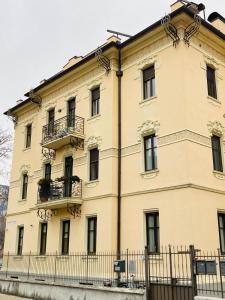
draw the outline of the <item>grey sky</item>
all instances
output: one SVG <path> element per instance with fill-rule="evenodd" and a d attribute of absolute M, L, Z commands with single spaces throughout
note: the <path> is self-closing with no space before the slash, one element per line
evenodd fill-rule
<path fill-rule="evenodd" d="M 1 114 L 10 107 L 15 105 L 16 100 L 23 97 L 24 93 L 30 90 L 31 87 L 35 87 L 42 79 L 47 78 L 59 71 L 72 56 L 77 55 L 83 55 L 105 42 L 106 38 L 110 35 L 105 31 L 108 28 L 131 34 L 134 34 L 158 20 L 167 13 L 170 12 L 170 4 L 176 0 L 159 0 L 155 1 L 149 0 L 116 0 L 112 1 L 94 0 L 43 0 L 0 0 L 0 107 L 0 125 L 6 127 L 12 127 L 7 117 Z M 220 14 L 225 15 L 225 0 L 204 0 L 202 1 L 206 6 L 207 17 L 212 11 L 218 11 Z"/>

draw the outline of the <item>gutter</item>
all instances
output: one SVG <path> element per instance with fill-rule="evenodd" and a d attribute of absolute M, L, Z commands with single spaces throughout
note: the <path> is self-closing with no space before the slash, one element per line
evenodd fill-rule
<path fill-rule="evenodd" d="M 121 92 L 122 83 L 122 79 L 123 73 L 121 69 L 121 48 L 119 48 L 118 51 L 118 69 L 116 73 L 117 79 L 118 77 L 118 174 L 117 178 L 118 182 L 117 181 L 118 186 L 117 195 L 117 259 L 120 259 L 121 247 L 121 176 L 121 167 L 122 163 L 121 158 L 122 138 L 122 134 L 121 125 L 122 121 L 121 114 L 122 110 L 121 109 L 122 105 L 121 101 L 122 97 Z"/>

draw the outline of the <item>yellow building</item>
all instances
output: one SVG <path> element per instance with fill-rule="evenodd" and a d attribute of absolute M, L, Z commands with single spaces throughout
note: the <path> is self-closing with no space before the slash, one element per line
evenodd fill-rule
<path fill-rule="evenodd" d="M 142 249 L 147 244 L 151 252 L 158 252 L 161 245 L 193 245 L 203 249 L 217 249 L 220 245 L 221 251 L 225 252 L 225 118 L 225 19 L 217 13 L 211 14 L 208 22 L 199 17 L 203 7 L 183 4 L 178 1 L 171 6 L 171 14 L 123 42 L 115 36 L 110 37 L 103 46 L 83 57 L 72 57 L 61 71 L 26 94 L 27 99 L 18 103 L 6 112 L 15 122 L 15 136 L 6 229 L 5 252 L 20 254 L 31 251 L 42 254 L 57 251 L 63 255 L 69 252 L 86 251 L 92 253 L 109 250 Z"/>

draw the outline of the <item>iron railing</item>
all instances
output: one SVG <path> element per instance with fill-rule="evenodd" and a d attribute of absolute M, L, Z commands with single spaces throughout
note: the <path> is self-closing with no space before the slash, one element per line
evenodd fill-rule
<path fill-rule="evenodd" d="M 44 193 L 41 190 L 41 186 L 39 186 L 38 191 L 38 203 L 46 202 L 51 201 L 58 200 L 66 198 L 82 198 L 82 182 L 81 178 L 78 183 L 78 181 L 73 181 L 73 179 L 71 178 L 66 178 L 62 180 L 57 180 L 50 182 L 49 186 L 46 191 L 46 187 Z"/>
<path fill-rule="evenodd" d="M 3 258 L 3 265 L 0 271 L 0 277 L 5 278 L 30 280 L 50 282 L 75 284 L 90 285 L 113 287 L 117 286 L 125 288 L 137 288 L 146 289 L 147 294 L 151 295 L 146 299 L 157 300 L 192 300 L 197 295 L 203 295 L 221 298 L 225 297 L 225 256 L 219 250 L 214 252 L 205 252 L 195 249 L 194 246 L 186 247 L 172 247 L 170 246 L 161 248 L 159 253 L 149 253 L 147 248 L 145 251 L 122 251 L 119 256 L 117 252 L 104 252 L 92 254 L 84 253 L 71 253 L 68 255 L 61 255 L 57 253 L 42 255 L 31 253 L 19 256 L 14 254 L 5 254 Z M 115 262 L 119 259 L 124 263 L 121 274 L 115 270 Z"/>
<path fill-rule="evenodd" d="M 83 135 L 84 133 L 84 118 L 77 116 L 73 117 L 69 116 L 65 116 L 55 121 L 44 126 L 43 125 L 42 134 L 42 144 L 46 144 L 47 143 L 66 136 L 70 134 L 74 134 Z"/>

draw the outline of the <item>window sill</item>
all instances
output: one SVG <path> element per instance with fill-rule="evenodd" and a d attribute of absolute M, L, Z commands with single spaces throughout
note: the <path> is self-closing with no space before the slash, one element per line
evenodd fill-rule
<path fill-rule="evenodd" d="M 28 148 L 24 148 L 23 151 L 24 152 L 32 149 L 30 148 L 32 147 L 26 147 Z"/>
<path fill-rule="evenodd" d="M 141 105 L 147 104 L 155 102 L 154 100 L 157 100 L 158 97 L 156 95 L 145 99 L 143 99 L 138 103 Z"/>
<path fill-rule="evenodd" d="M 97 115 L 92 116 L 87 119 L 87 121 L 89 121 L 98 120 L 101 116 L 101 114 L 97 114 Z"/>
<path fill-rule="evenodd" d="M 21 199 L 17 201 L 19 202 L 18 203 L 24 204 L 25 202 L 26 204 L 27 199 Z"/>
<path fill-rule="evenodd" d="M 214 169 L 213 174 L 216 178 L 221 180 L 225 180 L 225 172 L 215 171 Z"/>
<path fill-rule="evenodd" d="M 15 260 L 23 260 L 23 256 L 21 255 L 17 255 L 12 258 Z"/>
<path fill-rule="evenodd" d="M 100 180 L 95 180 L 91 181 L 85 182 L 85 186 L 90 187 L 96 187 L 98 185 L 99 181 Z"/>
<path fill-rule="evenodd" d="M 143 178 L 148 179 L 149 179 L 153 178 L 157 176 L 159 172 L 159 169 L 154 169 L 156 170 L 147 171 L 143 172 L 140 174 Z"/>
<path fill-rule="evenodd" d="M 213 103 L 211 104 L 221 105 L 221 101 L 218 100 L 218 98 L 214 98 L 210 96 L 207 96 L 208 100 L 208 102 Z"/>

